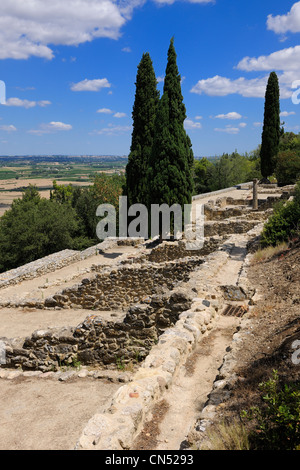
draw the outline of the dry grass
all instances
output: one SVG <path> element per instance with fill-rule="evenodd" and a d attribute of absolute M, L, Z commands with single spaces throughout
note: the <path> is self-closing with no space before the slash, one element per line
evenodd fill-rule
<path fill-rule="evenodd" d="M 273 258 L 274 256 L 278 256 L 283 253 L 290 249 L 289 248 L 289 244 L 284 242 L 274 247 L 272 246 L 262 249 L 260 249 L 254 254 L 252 262 L 254 264 L 266 261 Z"/>
<path fill-rule="evenodd" d="M 200 450 L 250 450 L 250 447 L 248 437 L 248 433 L 245 427 L 241 423 L 237 421 L 233 421 L 232 423 L 227 423 L 224 421 L 220 423 L 212 426 L 212 428 L 207 430 L 206 437 L 208 438 L 201 445 Z"/>

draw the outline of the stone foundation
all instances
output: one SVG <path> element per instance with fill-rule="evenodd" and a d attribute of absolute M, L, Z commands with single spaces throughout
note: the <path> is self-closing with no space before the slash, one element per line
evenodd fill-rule
<path fill-rule="evenodd" d="M 191 306 L 192 300 L 191 292 L 184 289 L 177 290 L 161 296 L 153 296 L 149 304 L 138 304 L 129 308 L 122 322 L 103 321 L 99 315 L 90 315 L 79 325 L 75 328 L 71 328 L 42 330 L 34 332 L 31 337 L 26 338 L 21 347 L 16 347 L 6 340 L 6 367 L 22 368 L 24 370 L 56 371 L 63 366 L 73 365 L 78 362 L 83 365 L 91 365 L 117 367 L 133 362 L 137 363 L 145 358 L 162 333 L 177 322 L 180 314 Z"/>

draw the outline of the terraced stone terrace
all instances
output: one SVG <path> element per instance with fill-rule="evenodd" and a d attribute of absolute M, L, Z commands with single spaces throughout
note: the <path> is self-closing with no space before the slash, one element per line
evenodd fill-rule
<path fill-rule="evenodd" d="M 249 186 L 194 198 L 193 209 L 199 204 L 205 204 L 205 242 L 202 250 L 188 250 L 185 240 L 158 244 L 137 240 L 108 240 L 84 252 L 71 252 L 67 250 L 0 276 L 0 339 L 6 348 L 5 363 L 0 368 L 0 394 L 5 397 L 0 406 L 1 427 L 0 436 L 0 448 L 10 449 L 131 449 L 155 403 L 164 397 L 169 400 L 168 424 L 178 419 L 175 402 L 186 410 L 188 420 L 179 427 L 174 424 L 174 433 L 166 448 L 177 449 L 197 416 L 193 383 L 198 378 L 193 373 L 188 382 L 190 389 L 183 401 L 174 395 L 182 378 L 182 366 L 214 328 L 224 328 L 223 347 L 218 352 L 220 362 L 240 321 L 240 316 L 222 315 L 231 306 L 246 312 L 255 293 L 247 281 L 248 246 L 260 233 L 264 222 L 270 215 L 275 201 L 279 198 L 286 200 L 291 196 L 293 188 L 259 188 L 259 211 L 252 212 L 252 188 Z M 206 397 L 216 374 L 217 362 L 208 375 L 202 370 L 204 387 L 201 392 Z"/>

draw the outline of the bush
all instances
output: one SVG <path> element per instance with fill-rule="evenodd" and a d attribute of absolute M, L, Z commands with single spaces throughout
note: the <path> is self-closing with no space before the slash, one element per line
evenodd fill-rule
<path fill-rule="evenodd" d="M 73 240 L 78 233 L 78 223 L 75 211 L 67 205 L 40 198 L 39 194 L 34 187 L 30 187 L 25 192 L 22 199 L 16 199 L 13 203 L 11 209 L 7 210 L 0 220 L 0 272 L 6 271 L 64 249 L 73 247 Z"/>
<path fill-rule="evenodd" d="M 279 153 L 277 157 L 277 161 L 275 173 L 279 185 L 284 185 L 295 184 L 300 177 L 300 155 L 299 150 L 287 150 Z"/>
<path fill-rule="evenodd" d="M 286 203 L 286 205 L 280 204 L 275 207 L 274 213 L 264 227 L 261 238 L 261 245 L 263 248 L 269 246 L 276 246 L 281 243 L 289 241 L 292 238 L 299 235 L 300 225 L 300 205 L 296 201 Z"/>
<path fill-rule="evenodd" d="M 284 385 L 280 386 L 278 372 L 273 370 L 273 375 L 270 380 L 259 385 L 262 395 L 262 399 L 263 403 L 261 407 L 256 406 L 247 411 L 242 411 L 242 417 L 247 419 L 256 421 L 256 427 L 249 437 L 251 449 L 256 450 L 299 450 L 300 442 L 300 382 L 290 385 Z"/>

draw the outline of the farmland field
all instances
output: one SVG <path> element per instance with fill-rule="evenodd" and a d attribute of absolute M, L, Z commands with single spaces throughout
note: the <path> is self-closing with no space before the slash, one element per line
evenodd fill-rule
<path fill-rule="evenodd" d="M 42 197 L 49 198 L 54 179 L 60 184 L 71 184 L 75 186 L 87 186 L 91 184 L 95 175 L 102 172 L 114 174 L 115 173 L 124 173 L 127 160 L 125 157 L 97 157 L 87 156 L 85 157 L 53 156 L 35 157 L 0 157 L 0 218 L 8 208 L 10 208 L 13 200 L 21 197 L 23 190 L 31 184 L 36 186 Z"/>

